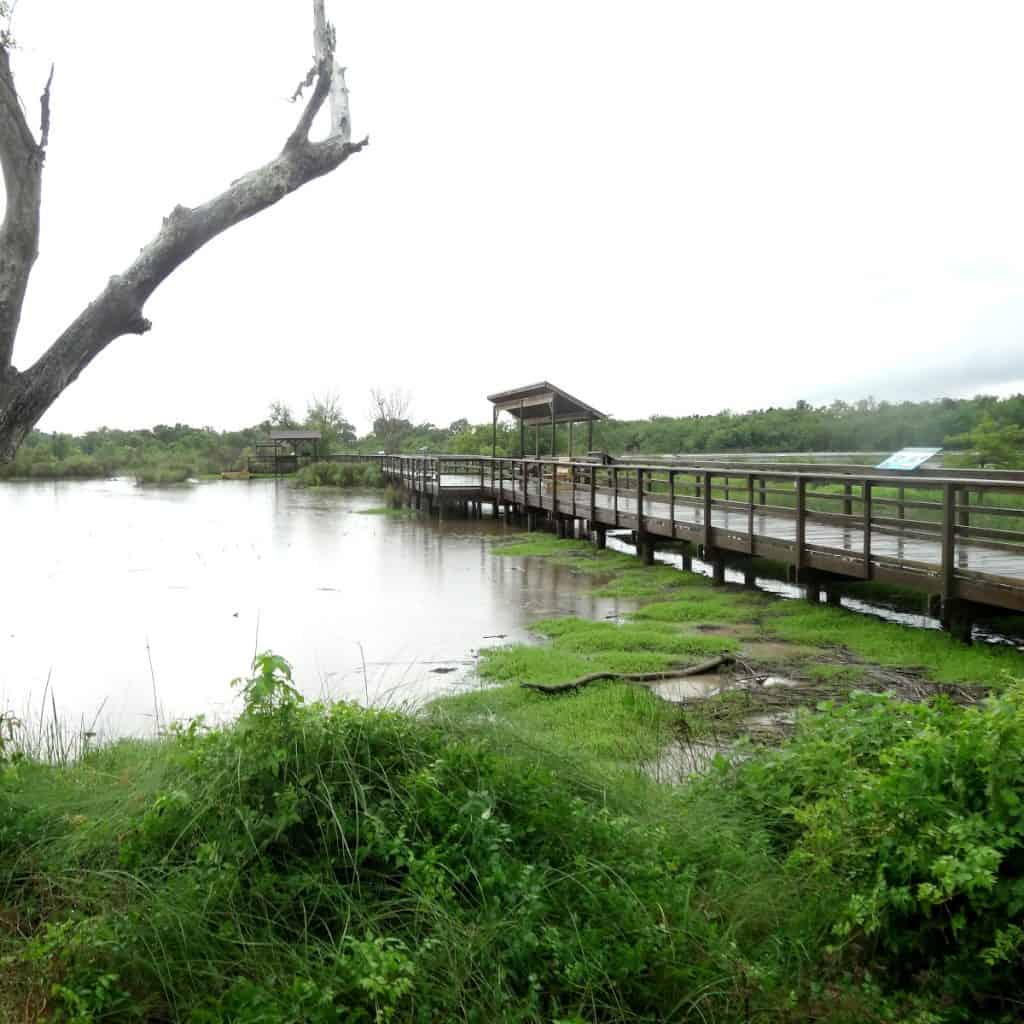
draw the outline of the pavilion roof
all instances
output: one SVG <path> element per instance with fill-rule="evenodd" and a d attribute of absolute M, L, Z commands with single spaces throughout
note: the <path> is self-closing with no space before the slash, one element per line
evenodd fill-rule
<path fill-rule="evenodd" d="M 489 395 L 488 399 L 495 407 L 498 412 L 506 412 L 522 420 L 525 425 L 545 424 L 552 422 L 552 411 L 555 423 L 587 421 L 606 419 L 607 415 L 597 410 L 547 381 Z"/>
<path fill-rule="evenodd" d="M 269 435 L 271 441 L 321 440 L 322 436 L 320 431 L 302 430 L 270 430 Z"/>

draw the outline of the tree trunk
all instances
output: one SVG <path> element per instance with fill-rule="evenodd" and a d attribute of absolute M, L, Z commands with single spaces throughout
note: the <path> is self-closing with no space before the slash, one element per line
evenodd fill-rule
<path fill-rule="evenodd" d="M 348 97 L 343 70 L 335 59 L 333 27 L 325 20 L 324 0 L 313 0 L 315 64 L 293 97 L 298 100 L 306 86 L 314 87 L 294 130 L 276 159 L 234 181 L 227 189 L 203 205 L 191 209 L 178 205 L 165 219 L 159 232 L 125 271 L 111 278 L 104 289 L 32 366 L 19 374 L 11 360 L 27 282 L 37 254 L 42 171 L 49 126 L 49 82 L 43 95 L 41 141 L 37 143 L 27 125 L 14 86 L 7 51 L 0 45 L 0 153 L 7 198 L 7 212 L 0 234 L 0 460 L 12 458 L 19 444 L 61 393 L 110 342 L 125 334 L 144 334 L 152 326 L 142 313 L 147 299 L 168 276 L 212 238 L 274 204 L 303 185 L 331 172 L 369 142 L 351 143 Z M 329 98 L 330 128 L 327 138 L 314 143 L 308 136 L 314 119 Z"/>

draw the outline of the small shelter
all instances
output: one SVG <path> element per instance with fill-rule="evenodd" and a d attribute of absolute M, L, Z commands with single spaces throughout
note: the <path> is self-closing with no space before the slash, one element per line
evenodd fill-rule
<path fill-rule="evenodd" d="M 256 443 L 257 457 L 264 460 L 273 460 L 275 474 L 279 471 L 282 458 L 297 466 L 299 455 L 311 457 L 314 462 L 320 457 L 319 447 L 322 436 L 321 431 L 294 429 L 276 429 L 269 432 L 269 441 Z"/>
<path fill-rule="evenodd" d="M 532 425 L 535 429 L 535 453 L 539 453 L 540 427 L 550 426 L 552 457 L 557 457 L 557 424 L 569 423 L 568 455 L 572 457 L 574 424 L 586 422 L 587 426 L 587 452 L 593 449 L 593 424 L 595 420 L 607 419 L 607 416 L 547 381 L 543 382 L 490 395 L 488 399 L 493 405 L 492 438 L 492 458 L 496 453 L 496 432 L 498 415 L 503 411 L 515 417 L 519 423 L 520 445 L 520 457 L 525 457 L 525 428 Z"/>

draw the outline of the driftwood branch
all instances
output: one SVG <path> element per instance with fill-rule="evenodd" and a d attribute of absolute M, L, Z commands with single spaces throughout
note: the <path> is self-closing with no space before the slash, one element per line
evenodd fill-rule
<path fill-rule="evenodd" d="M 724 655 L 701 664 L 684 669 L 645 673 L 594 672 L 567 683 L 553 685 L 526 682 L 520 683 L 520 687 L 548 695 L 555 695 L 580 690 L 591 683 L 601 680 L 610 680 L 629 683 L 646 683 L 656 681 L 683 678 L 708 673 L 733 663 L 735 659 L 730 655 Z"/>
<path fill-rule="evenodd" d="M 368 144 L 368 139 L 351 142 L 348 97 L 343 70 L 335 59 L 335 34 L 324 13 L 324 0 L 313 0 L 315 53 L 314 89 L 279 156 L 245 175 L 203 205 L 192 208 L 177 206 L 164 220 L 161 229 L 126 270 L 110 278 L 105 288 L 30 368 L 18 374 L 12 363 L 13 345 L 29 273 L 37 251 L 41 172 L 44 151 L 27 127 L 4 50 L 0 49 L 0 149 L 8 200 L 7 214 L 0 237 L 0 460 L 11 457 L 23 439 L 57 397 L 109 343 L 126 334 L 143 334 L 152 327 L 143 312 L 146 301 L 166 278 L 208 242 L 230 228 L 273 205 L 302 186 L 332 171 Z M 313 121 L 327 102 L 331 125 L 325 138 L 313 142 L 309 135 Z M 44 139 L 50 130 L 49 81 L 42 98 Z"/>

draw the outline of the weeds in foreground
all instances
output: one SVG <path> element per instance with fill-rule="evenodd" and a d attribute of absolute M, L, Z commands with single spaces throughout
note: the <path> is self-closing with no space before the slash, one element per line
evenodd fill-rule
<path fill-rule="evenodd" d="M 198 1022 L 466 1021 L 650 1021 L 675 1019 L 736 1020 L 752 1007 L 768 1003 L 819 928 L 799 900 L 784 897 L 797 884 L 766 858 L 767 843 L 735 826 L 712 847 L 663 813 L 650 817 L 628 812 L 625 800 L 556 759 L 499 749 L 467 728 L 344 705 L 306 704 L 293 687 L 288 663 L 270 654 L 257 657 L 253 676 L 241 684 L 246 707 L 234 726 L 209 730 L 198 720 L 159 743 L 115 745 L 65 770 L 21 760 L 0 769 L 0 892 L 16 923 L 0 928 L 0 953 L 14 972 L 46 994 L 51 1015 L 70 1021 L 184 1020 Z M 765 897 L 756 907 L 745 906 L 754 887 Z M 714 866 L 731 860 L 728 885 Z"/>
<path fill-rule="evenodd" d="M 197 720 L 159 741 L 116 743 L 63 768 L 5 756 L 0 765 L 0 992 L 5 1010 L 68 1021 L 317 1022 L 647 1022 L 683 1020 L 933 1024 L 1016 1019 L 1024 884 L 1024 689 L 1017 682 L 983 706 L 909 705 L 867 694 L 799 721 L 794 740 L 731 764 L 719 759 L 706 779 L 672 790 L 611 766 L 627 746 L 642 749 L 672 713 L 643 692 L 609 685 L 553 701 L 507 688 L 442 702 L 418 718 L 342 705 L 306 704 L 296 690 L 287 661 L 264 653 L 240 686 L 246 706 L 236 724 L 213 730 Z M 564 729 L 568 718 L 579 739 L 568 756 L 536 739 Z M 530 722 L 521 733 L 500 723 Z"/>

